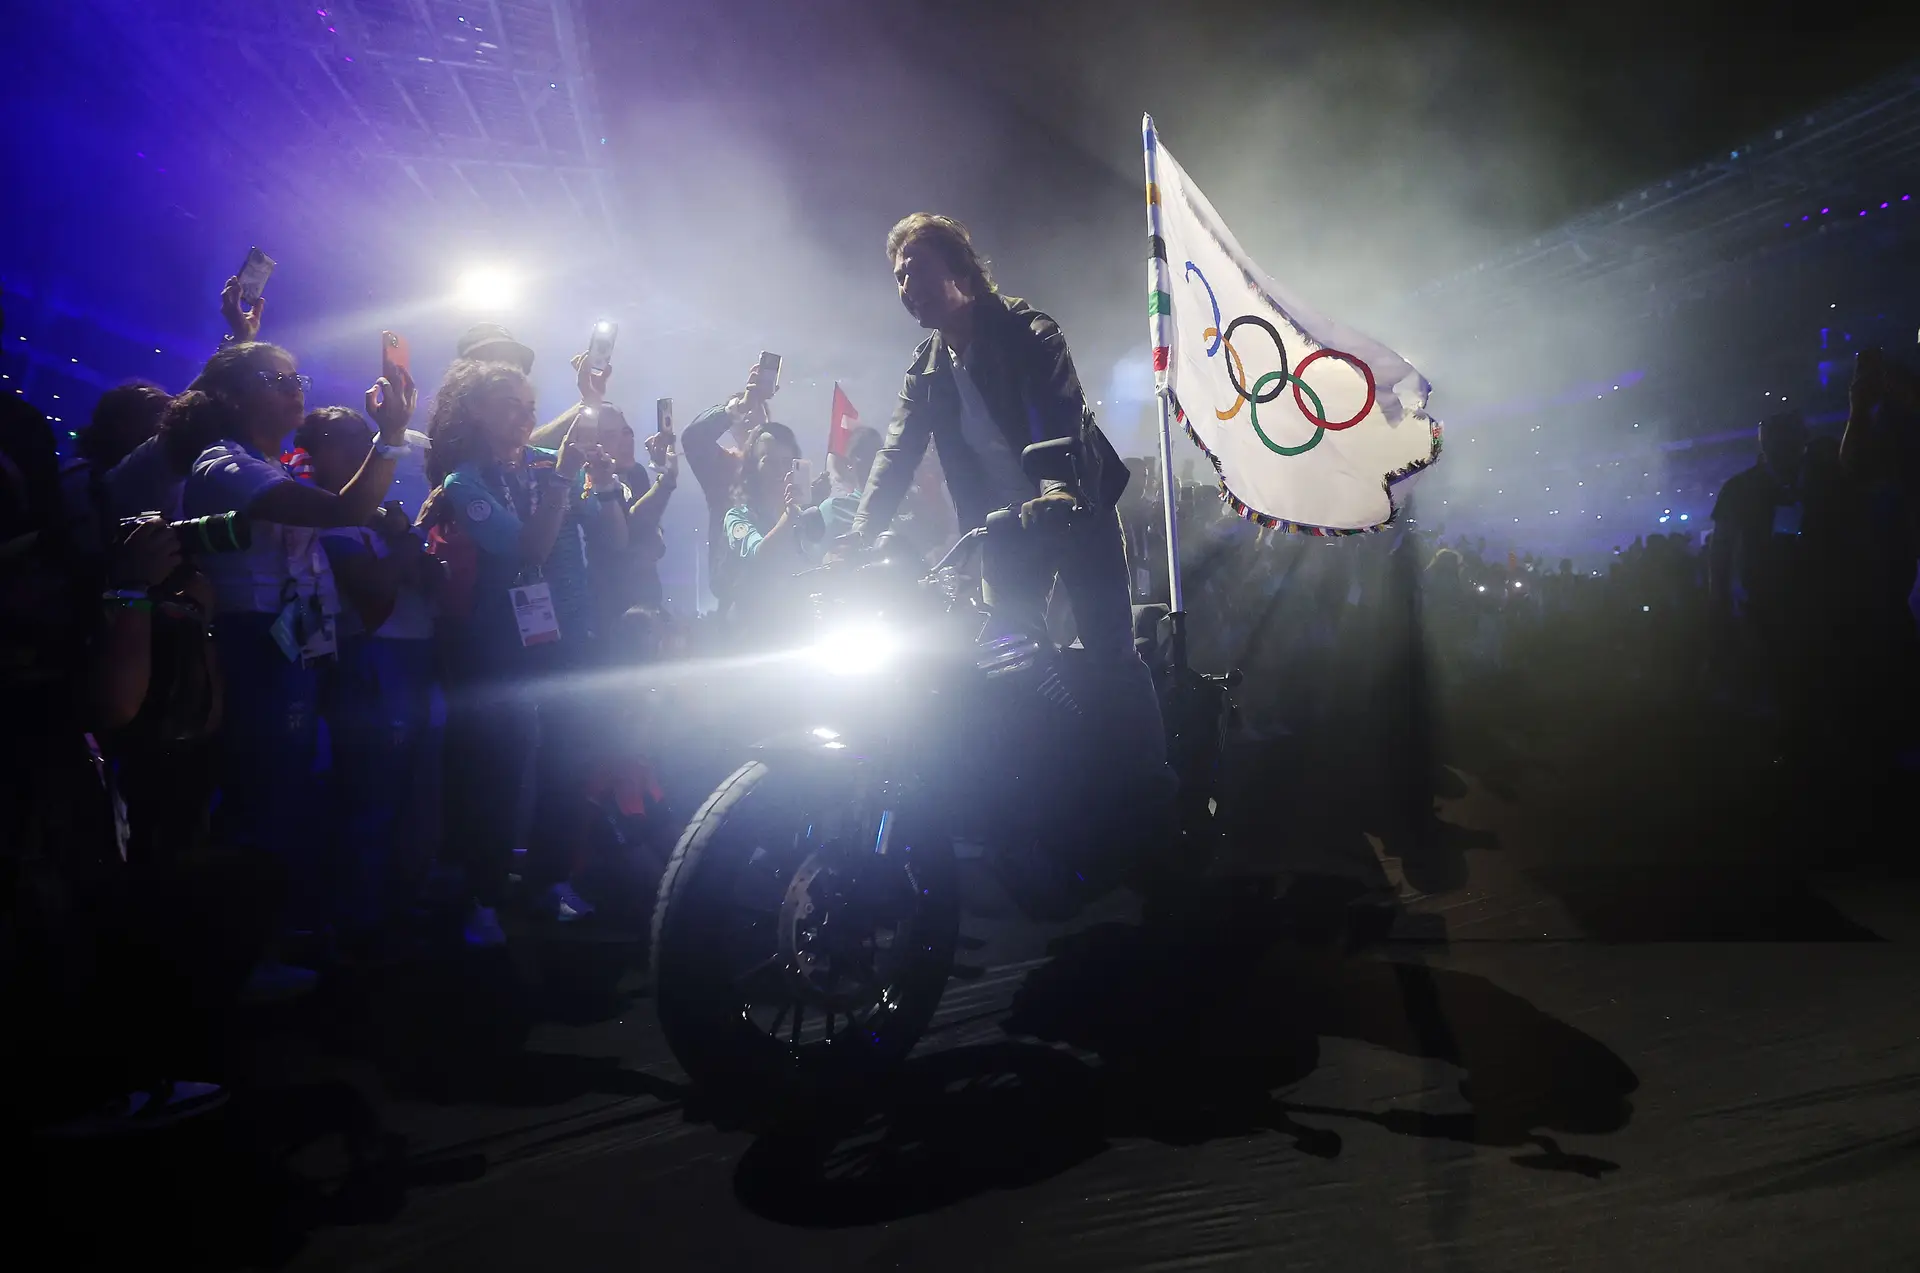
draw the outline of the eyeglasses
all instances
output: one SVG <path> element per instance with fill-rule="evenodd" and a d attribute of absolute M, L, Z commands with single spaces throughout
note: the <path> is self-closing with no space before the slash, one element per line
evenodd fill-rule
<path fill-rule="evenodd" d="M 311 390 L 314 382 L 311 376 L 299 373 L 283 373 L 259 371 L 256 373 L 262 383 L 271 388 L 286 392 L 296 389 L 303 393 Z"/>

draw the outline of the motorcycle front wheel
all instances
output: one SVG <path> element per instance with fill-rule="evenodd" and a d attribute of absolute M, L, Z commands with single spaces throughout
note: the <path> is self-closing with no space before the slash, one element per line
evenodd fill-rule
<path fill-rule="evenodd" d="M 773 759 L 743 764 L 707 799 L 677 843 L 662 880 L 653 920 L 652 963 L 659 1018 L 672 1051 L 706 1099 L 736 1115 L 763 1122 L 806 1116 L 859 1095 L 903 1061 L 928 1026 L 952 968 L 960 910 L 951 842 L 908 810 L 891 808 L 864 789 L 857 770 Z"/>

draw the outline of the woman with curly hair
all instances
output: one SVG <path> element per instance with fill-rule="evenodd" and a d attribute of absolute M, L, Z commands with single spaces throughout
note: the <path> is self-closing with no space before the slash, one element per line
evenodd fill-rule
<path fill-rule="evenodd" d="M 519 780 L 539 721 L 533 842 L 521 874 L 538 916 L 563 923 L 592 912 L 567 880 L 584 813 L 576 751 L 585 728 L 578 690 L 568 678 L 588 666 L 593 614 L 586 554 L 625 550 L 626 521 L 612 461 L 596 443 L 594 414 L 579 416 L 556 451 L 528 445 L 537 421 L 533 389 L 524 372 L 507 364 L 462 360 L 451 366 L 436 397 L 428 431 L 432 441 L 429 475 L 437 487 L 421 519 L 454 577 L 442 598 L 440 632 L 448 707 L 444 795 L 445 842 L 463 855 L 474 900 L 465 931 L 470 945 L 495 947 L 506 940 L 498 918 L 512 860 Z"/>

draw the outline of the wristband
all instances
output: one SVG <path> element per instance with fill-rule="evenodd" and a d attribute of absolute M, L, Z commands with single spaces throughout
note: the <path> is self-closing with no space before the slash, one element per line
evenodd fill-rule
<path fill-rule="evenodd" d="M 103 592 L 101 599 L 106 605 L 148 611 L 153 610 L 153 602 L 145 590 L 120 589 Z"/>
<path fill-rule="evenodd" d="M 410 441 L 404 440 L 399 443 L 388 443 L 377 439 L 373 449 L 376 456 L 383 458 L 398 458 L 410 453 L 412 449 Z"/>

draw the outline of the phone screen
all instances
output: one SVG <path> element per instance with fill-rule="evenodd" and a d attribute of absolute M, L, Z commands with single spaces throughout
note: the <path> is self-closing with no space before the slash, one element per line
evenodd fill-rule
<path fill-rule="evenodd" d="M 671 436 L 673 429 L 673 400 L 670 396 L 656 400 L 656 432 Z"/>
<path fill-rule="evenodd" d="M 410 352 L 408 342 L 404 336 L 391 331 L 381 332 L 383 370 L 390 368 L 410 372 Z"/>
<path fill-rule="evenodd" d="M 251 248 L 238 276 L 240 282 L 242 299 L 249 308 L 259 299 L 277 263 L 256 246 Z"/>
<path fill-rule="evenodd" d="M 609 369 L 617 331 L 617 324 L 607 320 L 603 320 L 595 325 L 592 331 L 586 355 L 586 364 L 591 371 L 603 372 Z"/>
<path fill-rule="evenodd" d="M 807 505 L 811 498 L 812 472 L 810 463 L 804 459 L 795 459 L 792 474 L 793 485 L 797 500 L 803 506 Z"/>
<path fill-rule="evenodd" d="M 782 360 L 779 354 L 766 351 L 760 353 L 758 382 L 763 395 L 770 392 L 778 383 Z"/>

